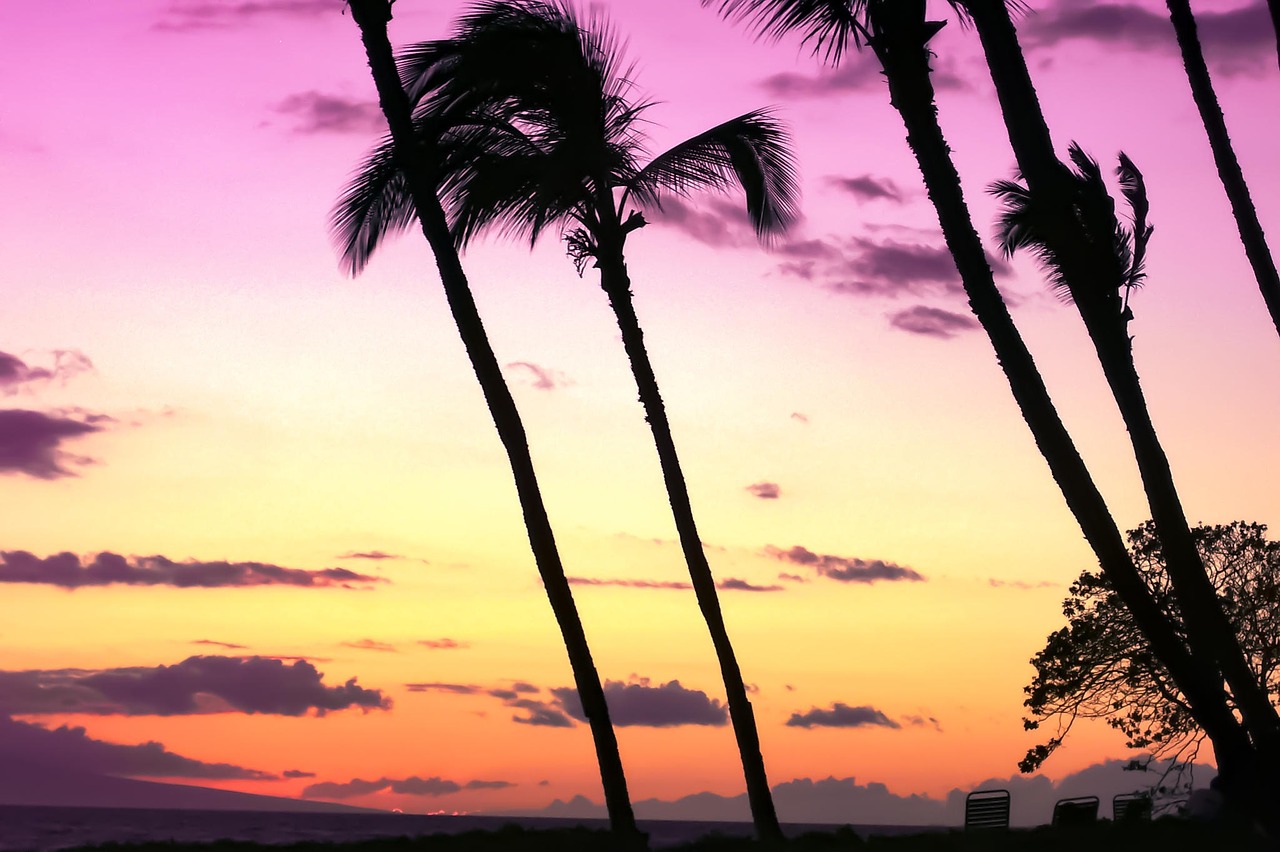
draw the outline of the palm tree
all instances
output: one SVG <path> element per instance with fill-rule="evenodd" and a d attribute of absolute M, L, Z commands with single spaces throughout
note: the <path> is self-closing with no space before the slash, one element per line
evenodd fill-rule
<path fill-rule="evenodd" d="M 1277 38 L 1277 44 L 1278 64 L 1280 64 L 1280 0 L 1267 0 L 1270 13 Z"/>
<path fill-rule="evenodd" d="M 418 98 L 417 116 L 425 118 L 439 110 L 482 107 L 513 131 L 489 137 L 493 146 L 446 182 L 454 238 L 461 246 L 491 227 L 535 242 L 550 226 L 559 225 L 580 275 L 589 263 L 600 270 L 600 283 L 615 314 L 646 416 L 651 428 L 685 560 L 719 662 L 757 834 L 766 841 L 783 838 L 766 776 L 754 714 L 719 605 L 715 581 L 703 549 L 667 415 L 634 308 L 623 248 L 630 233 L 647 223 L 635 204 L 660 209 L 665 195 L 739 186 L 758 234 L 764 238 L 782 231 L 796 218 L 797 180 L 785 130 L 767 109 L 746 113 L 687 140 L 641 164 L 643 135 L 639 120 L 651 103 L 634 100 L 619 44 L 603 17 L 595 15 L 584 25 L 568 4 L 535 0 L 479 3 L 462 21 L 447 51 L 432 43 L 407 51 L 400 68 L 410 93 Z M 385 193 L 370 192 L 366 233 L 376 237 L 402 226 L 405 195 L 378 165 L 375 153 L 362 180 L 370 188 L 385 180 Z"/>
<path fill-rule="evenodd" d="M 399 210 L 401 228 L 416 218 L 433 251 L 450 308 L 510 462 L 535 560 L 565 643 L 576 686 L 593 735 L 611 828 L 623 838 L 624 845 L 640 847 L 645 843 L 636 826 L 616 741 L 604 695 L 542 500 L 521 420 L 489 343 L 458 256 L 439 197 L 441 170 L 465 161 L 468 149 L 476 143 L 475 130 L 486 130 L 486 125 L 456 124 L 443 115 L 431 126 L 412 120 L 409 100 L 402 89 L 387 33 L 392 0 L 349 0 L 352 16 L 359 27 L 382 108 L 390 128 L 390 139 L 381 149 L 402 175 L 400 188 L 408 204 Z M 335 210 L 334 227 L 350 269 L 352 253 L 360 254 L 360 224 L 350 216 L 350 200 L 361 191 L 358 178 Z M 359 265 L 369 256 L 365 250 Z"/>
<path fill-rule="evenodd" d="M 1235 153 L 1201 48 L 1195 19 L 1188 0 L 1166 0 L 1195 102 L 1202 119 L 1221 181 L 1227 194 L 1243 245 L 1273 323 L 1280 334 L 1280 275 L 1268 245 L 1240 165 Z M 1280 35 L 1280 0 L 1270 0 L 1271 12 Z"/>
<path fill-rule="evenodd" d="M 1155 602 L 1127 552 L 1119 530 L 1052 403 L 1043 380 L 1000 295 L 964 199 L 961 183 L 938 120 L 931 75 L 929 41 L 946 22 L 926 20 L 924 0 L 701 0 L 705 5 L 716 4 L 723 15 L 746 23 L 761 35 L 777 38 L 796 31 L 831 63 L 837 63 L 849 45 L 871 47 L 888 81 L 891 101 L 903 119 L 907 136 L 974 313 L 987 334 L 1023 416 L 1068 505 L 1100 563 L 1159 658 L 1164 661 L 1191 704 L 1193 713 L 1213 742 L 1223 764 L 1250 755 L 1249 740 L 1233 716 L 1215 668 L 1188 652 Z"/>
<path fill-rule="evenodd" d="M 1111 200 L 1092 161 L 1077 158 L 1077 166 L 1088 174 L 1074 174 L 1058 159 L 1004 0 L 964 0 L 963 5 L 982 41 L 1017 161 L 1043 226 L 1041 232 L 1052 261 L 1055 280 L 1078 308 L 1130 436 L 1148 501 L 1167 556 L 1166 563 L 1179 604 L 1186 618 L 1192 651 L 1214 661 L 1228 683 L 1254 746 L 1264 754 L 1280 757 L 1280 720 L 1263 686 L 1253 676 L 1234 633 L 1219 604 L 1195 544 L 1165 454 L 1154 429 L 1134 365 L 1127 325 L 1130 316 L 1121 296 L 1126 272 L 1114 236 L 1115 221 Z M 1141 186 L 1141 175 L 1129 166 L 1121 171 Z M 1125 193 L 1136 199 L 1133 185 Z"/>

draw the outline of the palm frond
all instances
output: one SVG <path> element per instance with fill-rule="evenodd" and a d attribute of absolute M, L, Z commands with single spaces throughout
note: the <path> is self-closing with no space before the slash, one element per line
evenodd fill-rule
<path fill-rule="evenodd" d="M 993 183 L 988 191 L 1004 203 L 997 218 L 996 231 L 1002 252 L 1007 258 L 1022 250 L 1028 250 L 1046 273 L 1050 288 L 1061 301 L 1071 302 L 1072 295 L 1052 240 L 1048 238 L 1054 227 L 1045 204 L 1020 183 L 1006 180 Z"/>
<path fill-rule="evenodd" d="M 1143 175 L 1132 161 L 1123 151 L 1118 154 L 1119 164 L 1117 170 L 1122 191 L 1130 206 L 1132 217 L 1133 250 L 1127 276 L 1126 287 L 1136 288 L 1142 285 L 1146 279 L 1145 262 L 1148 243 L 1155 227 L 1147 222 L 1150 207 Z"/>
<path fill-rule="evenodd" d="M 717 6 L 720 15 L 733 22 L 743 24 L 758 37 L 774 40 L 799 32 L 803 45 L 811 45 L 814 55 L 820 55 L 829 65 L 838 65 L 848 46 L 862 47 L 866 0 L 700 0 L 703 6 Z"/>
<path fill-rule="evenodd" d="M 629 183 L 628 190 L 640 203 L 651 203 L 660 209 L 664 192 L 685 195 L 696 189 L 725 189 L 735 184 L 744 190 L 749 214 L 758 236 L 766 238 L 782 233 L 798 219 L 799 186 L 797 170 L 788 132 L 769 109 L 760 109 L 740 116 L 684 141 L 656 157 L 640 170 Z"/>
<path fill-rule="evenodd" d="M 363 271 L 372 255 L 386 236 L 402 232 L 415 221 L 415 210 L 403 174 L 395 161 L 392 142 L 388 136 L 365 159 L 343 191 L 330 213 L 329 221 L 331 237 L 339 254 L 339 263 L 345 273 L 354 277 Z"/>

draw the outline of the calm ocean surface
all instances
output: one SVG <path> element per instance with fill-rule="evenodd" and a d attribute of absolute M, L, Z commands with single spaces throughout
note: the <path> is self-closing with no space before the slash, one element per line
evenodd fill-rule
<path fill-rule="evenodd" d="M 29 806 L 0 806 L 0 850 L 55 850 L 110 842 L 127 843 L 162 841 L 197 843 L 228 839 L 268 844 L 287 844 L 305 841 L 328 842 L 493 829 L 513 823 L 532 828 L 557 828 L 578 825 L 605 829 L 605 820 L 588 820 L 487 816 L 430 816 L 374 813 L 298 813 L 136 809 L 74 808 Z M 713 833 L 750 837 L 750 823 L 726 822 L 640 821 L 642 829 L 648 832 L 653 847 L 671 846 Z M 920 827 L 859 827 L 860 833 L 897 833 L 922 831 Z M 835 826 L 787 825 L 787 834 L 798 834 L 808 830 L 831 830 Z"/>

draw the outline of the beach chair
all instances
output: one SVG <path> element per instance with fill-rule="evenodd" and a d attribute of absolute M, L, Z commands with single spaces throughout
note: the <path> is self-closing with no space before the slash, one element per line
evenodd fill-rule
<path fill-rule="evenodd" d="M 973 791 L 966 797 L 965 808 L 965 830 L 1005 829 L 1009 827 L 1010 795 L 1008 790 L 1000 789 Z"/>
<path fill-rule="evenodd" d="M 1052 826 L 1073 826 L 1088 825 L 1096 822 L 1099 806 L 1099 798 L 1095 796 L 1084 796 L 1062 799 L 1055 803 L 1052 816 Z"/>
<path fill-rule="evenodd" d="M 1118 795 L 1113 798 L 1113 821 L 1117 823 L 1140 821 L 1149 821 L 1152 816 L 1152 800 L 1150 795 L 1146 793 L 1132 793 Z"/>

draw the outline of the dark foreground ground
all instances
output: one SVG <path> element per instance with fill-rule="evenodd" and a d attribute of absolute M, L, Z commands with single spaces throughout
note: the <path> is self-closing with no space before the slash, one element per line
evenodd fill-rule
<path fill-rule="evenodd" d="M 666 852 L 838 852 L 843 849 L 864 852 L 1094 852 L 1220 852 L 1248 852 L 1278 849 L 1243 827 L 1209 826 L 1177 819 L 1162 819 L 1147 823 L 1116 825 L 1104 821 L 1088 826 L 1064 828 L 1048 827 L 980 832 L 930 831 L 917 834 L 863 838 L 851 829 L 807 833 L 776 846 L 735 837 L 712 835 L 690 843 L 669 847 Z M 371 840 L 352 843 L 301 843 L 279 846 L 230 841 L 201 844 L 157 843 L 100 845 L 78 849 L 126 852 L 169 852 L 186 849 L 219 852 L 397 852 L 410 849 L 429 852 L 631 852 L 607 832 L 581 828 L 550 830 L 534 830 L 510 826 L 497 830 Z"/>

